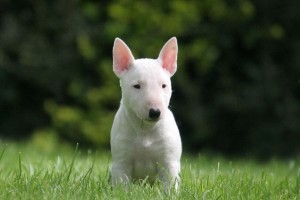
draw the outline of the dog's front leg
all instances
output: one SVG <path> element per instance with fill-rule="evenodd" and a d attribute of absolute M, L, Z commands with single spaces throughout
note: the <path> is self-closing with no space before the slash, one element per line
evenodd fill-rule
<path fill-rule="evenodd" d="M 175 190 L 177 192 L 179 188 L 180 180 L 179 174 L 180 170 L 180 163 L 176 161 L 172 162 L 168 162 L 159 167 L 159 178 L 161 182 L 162 180 L 164 187 L 164 189 L 166 193 L 170 193 L 172 191 L 170 190 Z"/>
<path fill-rule="evenodd" d="M 111 173 L 111 182 L 112 186 L 124 185 L 128 188 L 132 177 L 131 176 L 132 171 L 132 167 L 130 164 L 126 163 L 117 162 L 113 162 L 112 164 Z"/>

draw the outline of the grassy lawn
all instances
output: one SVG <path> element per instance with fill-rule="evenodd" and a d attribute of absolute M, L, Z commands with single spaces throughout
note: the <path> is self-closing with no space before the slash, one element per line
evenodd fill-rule
<path fill-rule="evenodd" d="M 9 142 L 5 143 L 0 141 L 0 199 L 131 199 L 183 199 L 187 200 L 192 199 L 256 199 L 300 199 L 300 160 L 281 161 L 275 160 L 265 163 L 259 163 L 252 160 L 229 160 L 215 156 L 201 155 L 192 157 L 184 155 L 182 159 L 182 182 L 180 191 L 176 194 L 166 195 L 159 185 L 149 186 L 147 183 L 138 185 L 133 184 L 128 191 L 121 188 L 111 189 L 108 182 L 109 176 L 109 172 L 110 156 L 109 152 L 101 151 L 96 152 L 80 148 L 57 145 L 49 149 L 47 143 L 43 146 L 38 145 L 31 143 L 13 143 Z"/>

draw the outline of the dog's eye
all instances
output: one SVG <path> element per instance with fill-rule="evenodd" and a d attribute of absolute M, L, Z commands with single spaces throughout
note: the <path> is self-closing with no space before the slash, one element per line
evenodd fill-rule
<path fill-rule="evenodd" d="M 136 89 L 140 89 L 141 88 L 140 84 L 136 84 L 132 86 Z"/>
<path fill-rule="evenodd" d="M 167 85 L 166 84 L 162 84 L 162 88 L 166 88 Z"/>

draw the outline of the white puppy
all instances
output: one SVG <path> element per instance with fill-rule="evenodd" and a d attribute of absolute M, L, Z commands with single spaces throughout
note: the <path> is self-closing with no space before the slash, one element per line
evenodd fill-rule
<path fill-rule="evenodd" d="M 122 97 L 119 109 L 114 119 L 111 132 L 111 149 L 112 157 L 111 180 L 113 186 L 118 185 L 122 183 L 126 185 L 132 180 L 139 180 L 147 178 L 151 183 L 158 179 L 163 182 L 165 190 L 169 191 L 173 186 L 176 191 L 179 183 L 180 161 L 182 149 L 180 135 L 172 113 L 168 108 L 172 91 L 170 77 L 176 72 L 177 66 L 177 54 L 178 50 L 176 37 L 173 37 L 164 45 L 157 59 L 139 59 L 135 60 L 128 46 L 119 38 L 115 39 L 113 50 L 113 71 L 120 80 L 122 93 Z"/>

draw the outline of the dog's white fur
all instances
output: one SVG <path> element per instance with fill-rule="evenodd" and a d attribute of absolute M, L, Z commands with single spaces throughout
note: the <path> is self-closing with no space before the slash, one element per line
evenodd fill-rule
<path fill-rule="evenodd" d="M 180 160 L 182 149 L 180 135 L 172 113 L 168 108 L 172 91 L 170 77 L 176 72 L 177 66 L 177 54 L 178 50 L 176 37 L 173 37 L 164 45 L 157 59 L 139 59 L 135 60 L 128 46 L 120 39 L 116 37 L 113 48 L 113 71 L 120 80 L 122 95 L 120 106 L 114 120 L 111 132 L 111 149 L 112 157 L 111 180 L 112 185 L 126 184 L 133 180 L 147 179 L 151 182 L 158 180 L 163 182 L 165 189 L 170 190 L 173 186 L 177 190 L 179 182 L 180 164 Z"/>

